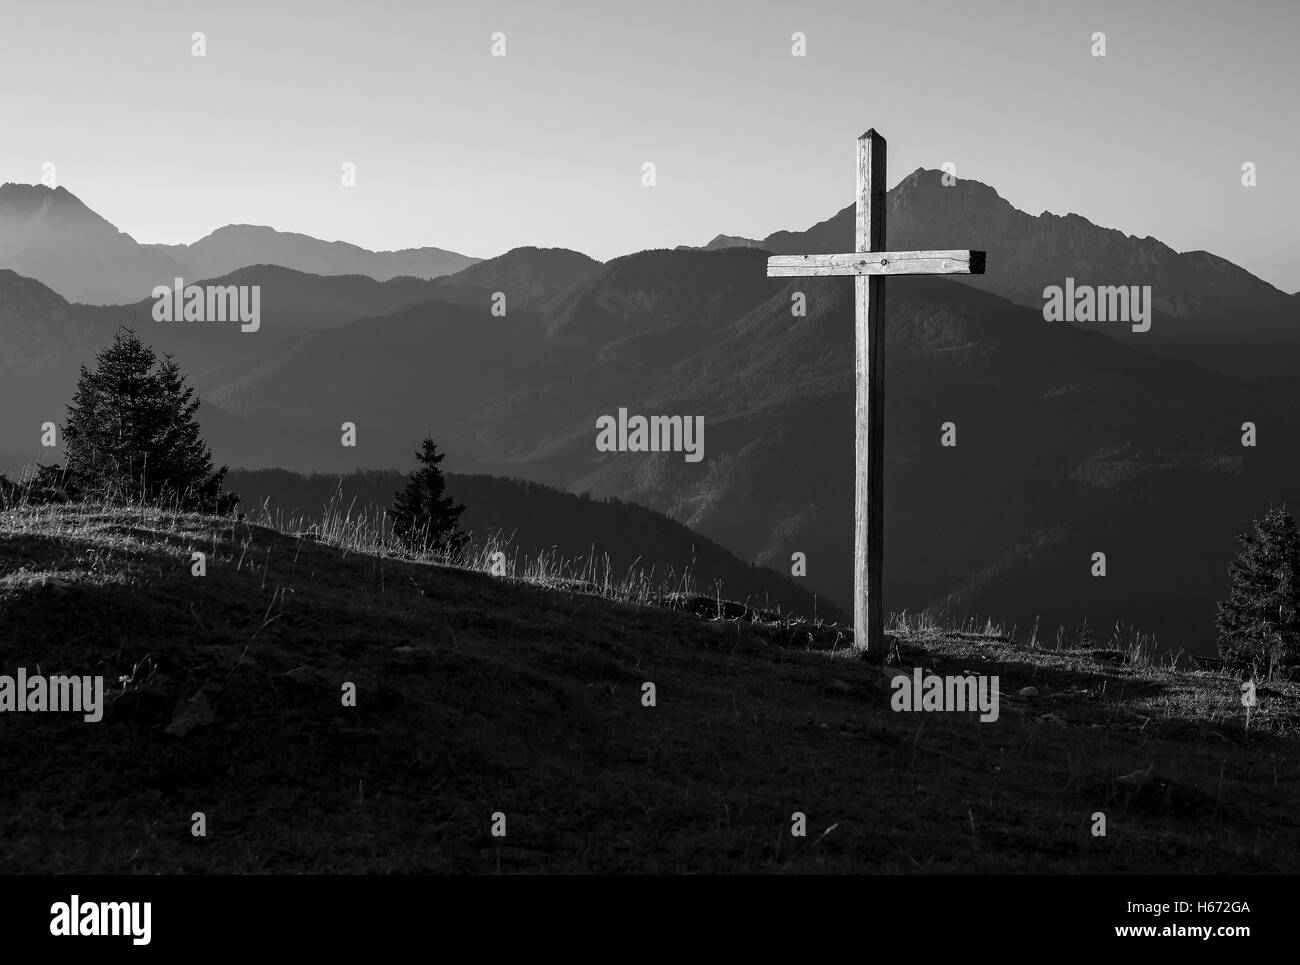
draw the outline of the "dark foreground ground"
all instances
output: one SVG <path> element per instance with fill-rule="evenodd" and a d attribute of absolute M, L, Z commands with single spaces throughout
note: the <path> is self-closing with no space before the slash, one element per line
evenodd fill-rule
<path fill-rule="evenodd" d="M 889 670 L 853 657 L 831 632 L 698 617 L 459 570 L 364 555 L 228 520 L 137 511 L 34 507 L 0 513 L 0 672 L 105 674 L 107 711 L 99 724 L 72 714 L 0 713 L 0 872 L 1098 872 L 1247 873 L 1300 871 L 1300 688 L 1266 685 L 1247 729 L 1236 679 L 1128 666 L 1104 652 L 1030 649 L 996 636 L 934 631 L 903 638 L 902 669 L 1001 676 L 1001 719 L 890 710 Z M 191 576 L 193 550 L 208 553 L 206 577 Z M 793 812 L 807 815 L 807 837 L 791 836 Z M 206 814 L 207 837 L 192 837 L 192 814 Z M 642 684 L 655 683 L 658 706 L 642 706 Z M 344 682 L 356 684 L 357 706 L 342 706 Z M 505 814 L 506 837 L 492 836 L 493 812 Z M 1108 819 L 1104 838 L 1091 834 L 1097 810 Z"/>

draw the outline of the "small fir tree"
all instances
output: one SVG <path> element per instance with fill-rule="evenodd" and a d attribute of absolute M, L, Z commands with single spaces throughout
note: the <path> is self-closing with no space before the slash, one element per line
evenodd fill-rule
<path fill-rule="evenodd" d="M 129 499 L 174 500 L 181 508 L 225 513 L 231 510 L 238 497 L 221 491 L 227 467 L 216 470 L 195 416 L 201 403 L 170 356 L 160 357 L 142 342 L 131 328 L 118 330 L 112 344 L 97 354 L 93 370 L 83 365 L 64 429 L 65 466 L 46 468 L 44 481 L 71 495 L 118 495 Z"/>
<path fill-rule="evenodd" d="M 405 488 L 395 496 L 393 505 L 389 512 L 395 537 L 408 547 L 420 549 L 432 548 L 444 551 L 458 551 L 469 538 L 458 530 L 459 518 L 465 507 L 456 503 L 445 493 L 445 479 L 439 465 L 445 457 L 431 438 L 426 437 L 416 455 L 420 466 L 409 478 Z"/>
<path fill-rule="evenodd" d="M 1238 536 L 1239 549 L 1229 568 L 1229 598 L 1217 606 L 1218 648 L 1227 668 L 1257 677 L 1270 677 L 1278 673 L 1288 673 L 1300 664 L 1300 538 L 1294 518 L 1285 509 L 1272 508 L 1262 520 L 1255 521 L 1254 531 Z"/>

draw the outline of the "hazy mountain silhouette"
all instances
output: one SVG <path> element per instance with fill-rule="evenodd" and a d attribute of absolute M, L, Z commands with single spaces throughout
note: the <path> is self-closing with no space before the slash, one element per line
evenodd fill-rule
<path fill-rule="evenodd" d="M 715 258 L 702 259 L 692 251 L 652 250 L 611 260 L 577 287 L 553 303 L 547 317 L 547 336 L 557 342 L 599 349 L 626 338 L 686 326 L 682 334 L 712 329 L 728 323 L 753 304 L 765 290 L 760 273 L 758 285 L 752 275 L 752 260 L 742 248 L 718 251 Z"/>
<path fill-rule="evenodd" d="M 479 259 L 434 247 L 380 251 L 373 251 L 341 241 L 327 242 L 300 233 L 278 231 L 270 227 L 239 224 L 224 226 L 190 245 L 153 245 L 145 246 L 170 257 L 187 267 L 188 279 L 222 276 L 249 265 L 270 264 L 318 275 L 365 275 L 380 281 L 402 276 L 432 278 L 453 273 L 476 263 Z"/>
<path fill-rule="evenodd" d="M 761 248 L 765 243 L 761 240 L 751 239 L 739 236 L 734 236 L 723 234 L 719 234 L 703 246 L 697 246 L 681 245 L 677 246 L 677 250 L 717 250 L 725 248 L 736 247 Z"/>
<path fill-rule="evenodd" d="M 70 301 L 101 303 L 128 303 L 148 294 L 152 287 L 185 272 L 182 264 L 164 252 L 141 245 L 84 205 L 81 201 L 62 187 L 7 183 L 0 186 L 0 266 L 37 279 Z"/>
<path fill-rule="evenodd" d="M 430 282 L 404 277 L 381 283 L 364 276 L 317 276 L 266 265 L 242 269 L 220 279 L 202 280 L 198 284 L 261 286 L 261 328 L 246 334 L 235 324 L 154 322 L 154 301 L 148 298 L 130 305 L 104 306 L 71 303 L 40 282 L 0 269 L 0 473 L 54 454 L 39 447 L 40 424 L 48 420 L 60 425 L 81 365 L 110 342 L 117 327 L 133 325 L 146 343 L 175 357 L 192 384 L 201 391 L 233 383 L 286 352 L 304 336 L 361 317 L 375 316 L 422 300 L 431 293 Z M 262 465 L 280 453 L 291 459 L 293 440 L 284 441 L 270 424 L 249 424 L 209 404 L 203 418 L 204 430 L 222 445 L 257 454 L 252 463 Z"/>
<path fill-rule="evenodd" d="M 529 246 L 515 248 L 497 257 L 481 261 L 454 274 L 437 279 L 430 297 L 445 300 L 462 300 L 454 289 L 471 289 L 473 304 L 486 304 L 482 295 L 500 291 L 507 294 L 506 310 L 537 311 L 596 272 L 601 263 L 583 253 L 561 248 L 540 248 Z"/>
<path fill-rule="evenodd" d="M 0 186 L 0 266 L 39 280 L 71 302 L 106 305 L 131 304 L 149 295 L 155 285 L 171 284 L 177 276 L 190 283 L 226 275 L 251 265 L 270 264 L 320 275 L 364 275 L 382 281 L 406 275 L 426 279 L 456 272 L 480 260 L 434 247 L 375 252 L 342 242 L 327 242 L 300 234 L 247 225 L 226 226 L 190 245 L 141 245 L 97 214 L 64 188 L 8 183 Z"/>
<path fill-rule="evenodd" d="M 241 333 L 237 324 L 156 322 L 153 317 L 155 299 L 146 297 L 130 304 L 105 306 L 71 303 L 43 284 L 10 271 L 0 269 L 0 333 L 6 337 L 0 351 L 0 371 L 35 373 L 78 364 L 105 342 L 119 325 L 134 324 L 150 344 L 176 356 L 199 387 L 225 383 L 277 354 L 304 335 L 428 299 L 436 293 L 430 282 L 403 276 L 383 283 L 365 276 L 326 276 L 310 275 L 273 265 L 256 265 L 219 278 L 193 280 L 199 285 L 260 287 L 260 327 L 257 332 Z M 244 366 L 231 371 L 230 364 L 242 361 Z"/>
<path fill-rule="evenodd" d="M 11 378 L 27 374 L 36 375 L 83 351 L 87 343 L 85 323 L 78 323 L 76 309 L 46 285 L 8 269 L 0 269 L 0 375 Z"/>
<path fill-rule="evenodd" d="M 894 250 L 945 248 L 990 249 L 985 275 L 951 277 L 1041 311 L 1044 288 L 1074 277 L 1076 285 L 1151 285 L 1155 316 L 1150 332 L 1133 333 L 1128 325 L 1113 323 L 1079 323 L 1145 352 L 1192 361 L 1213 369 L 1251 377 L 1292 374 L 1300 367 L 1300 312 L 1295 299 L 1230 262 L 1204 251 L 1178 253 L 1153 237 L 1139 238 L 1096 225 L 1077 214 L 1033 216 L 1014 207 L 979 181 L 961 180 L 944 187 L 942 171 L 918 169 L 887 193 L 887 247 Z M 780 231 L 766 237 L 762 247 L 775 253 L 852 252 L 854 241 L 854 207 L 850 204 L 832 217 L 802 232 Z"/>
<path fill-rule="evenodd" d="M 249 337 L 264 335 L 269 339 L 294 339 L 313 332 L 341 325 L 367 315 L 380 314 L 433 296 L 434 290 L 428 281 L 405 276 L 382 282 L 363 274 L 318 275 L 272 264 L 255 264 L 218 277 L 196 276 L 192 283 L 201 286 L 257 286 L 260 290 L 261 327 Z M 185 325 L 155 323 L 152 316 L 155 299 L 146 298 L 127 307 L 160 332 L 181 333 L 180 346 L 188 336 Z M 120 314 L 121 307 L 104 308 L 105 313 Z"/>
<path fill-rule="evenodd" d="M 486 303 L 477 309 L 439 301 L 411 306 L 391 314 L 363 319 L 301 339 L 282 354 L 268 359 L 243 376 L 206 394 L 208 399 L 253 424 L 276 427 L 285 445 L 276 465 L 289 468 L 379 468 L 405 464 L 411 445 L 411 424 L 435 426 L 440 446 L 464 459 L 466 450 L 476 448 L 469 420 L 475 410 L 497 396 L 512 392 L 521 371 L 545 372 L 549 351 L 536 317 L 519 311 L 504 318 L 491 318 Z M 339 426 L 345 420 L 358 425 L 357 451 L 339 447 Z M 261 465 L 232 454 L 238 465 Z"/>
<path fill-rule="evenodd" d="M 40 453 L 41 423 L 48 420 L 60 422 L 75 382 L 80 361 L 88 361 L 102 339 L 98 326 L 46 285 L 7 269 L 0 269 L 0 460 L 0 472 Z"/>

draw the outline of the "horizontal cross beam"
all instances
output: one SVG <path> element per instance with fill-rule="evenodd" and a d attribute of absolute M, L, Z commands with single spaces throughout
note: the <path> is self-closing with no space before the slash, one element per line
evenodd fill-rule
<path fill-rule="evenodd" d="M 768 258 L 767 277 L 806 276 L 848 276 L 946 274 L 984 274 L 986 252 L 971 250 L 933 250 L 935 251 L 862 252 L 847 254 L 776 255 Z"/>

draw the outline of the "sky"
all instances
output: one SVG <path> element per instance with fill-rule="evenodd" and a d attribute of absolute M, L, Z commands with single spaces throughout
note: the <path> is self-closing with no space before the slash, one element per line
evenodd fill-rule
<path fill-rule="evenodd" d="M 518 2 L 215 0 L 123 0 L 119 3 L 0 0 L 0 181 L 37 182 L 50 161 L 60 184 L 139 242 L 189 243 L 225 224 L 250 222 L 380 249 L 433 245 L 484 258 L 523 244 L 569 247 L 603 259 L 642 249 L 704 243 L 718 233 L 757 237 L 822 221 L 854 199 L 854 139 L 871 126 L 888 139 L 890 186 L 917 168 L 955 164 L 957 177 L 982 180 L 1023 211 L 1072 213 L 1137 236 L 1153 236 L 1178 250 L 1209 249 L 1287 291 L 1300 291 L 1300 110 L 1300 4 L 1295 0 L 1070 2 L 773 0 L 525 0 Z M 343 163 L 356 164 L 356 187 L 341 185 Z M 1246 161 L 1256 165 L 1256 187 L 1240 184 Z M 491 56 L 495 32 L 505 34 L 505 57 Z M 194 32 L 205 34 L 206 56 L 192 55 Z M 806 37 L 806 55 L 791 55 L 796 31 Z M 655 186 L 642 185 L 644 163 L 655 164 Z M 1093 56 L 1096 32 L 1105 33 L 1106 56 Z"/>

